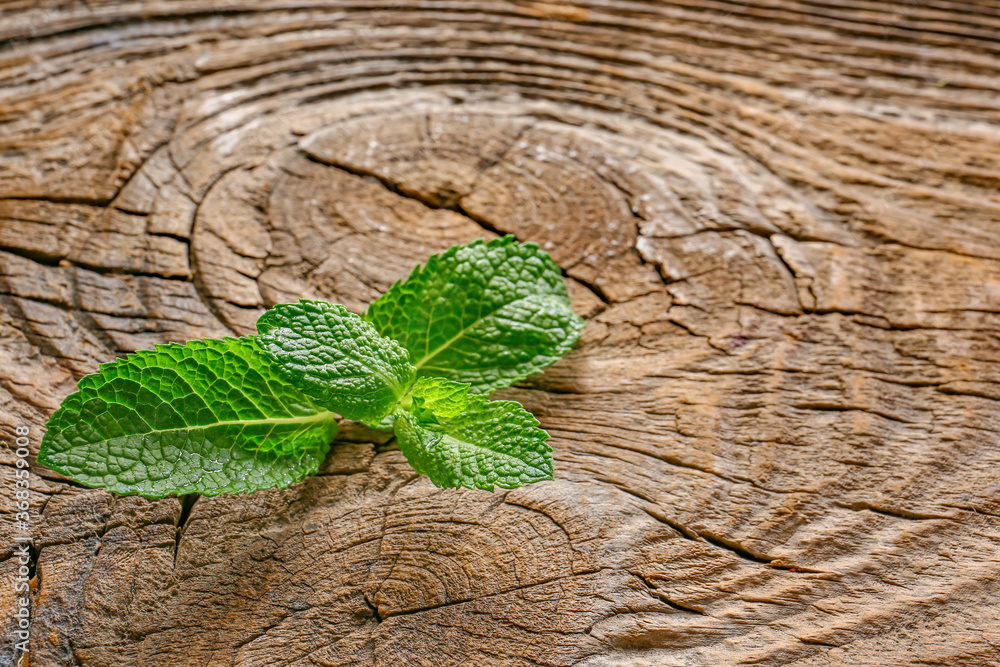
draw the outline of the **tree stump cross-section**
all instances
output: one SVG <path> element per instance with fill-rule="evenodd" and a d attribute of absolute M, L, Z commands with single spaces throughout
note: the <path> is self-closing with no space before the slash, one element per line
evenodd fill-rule
<path fill-rule="evenodd" d="M 753 0 L 749 2 L 320 1 L 10 2 L 0 8 L 0 428 L 0 514 L 1 664 L 15 664 L 15 531 L 16 429 L 28 426 L 31 455 L 31 666 L 321 666 L 1000 665 L 1000 38 L 1000 14 L 992 1 Z M 413 472 L 387 435 L 346 423 L 319 474 L 285 490 L 152 501 L 81 487 L 34 463 L 45 422 L 80 377 L 107 360 L 163 342 L 249 334 L 264 308 L 303 297 L 331 300 L 358 312 L 418 263 L 453 244 L 508 234 L 541 244 L 564 269 L 575 309 L 589 320 L 580 344 L 558 364 L 496 396 L 522 402 L 552 435 L 557 479 L 510 491 L 441 490 Z"/>

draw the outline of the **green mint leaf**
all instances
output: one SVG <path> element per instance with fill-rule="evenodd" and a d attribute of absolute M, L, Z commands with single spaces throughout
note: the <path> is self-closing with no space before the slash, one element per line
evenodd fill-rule
<path fill-rule="evenodd" d="M 395 414 L 394 427 L 399 447 L 416 472 L 428 476 L 436 486 L 453 488 L 464 487 L 493 491 L 494 487 L 513 488 L 526 484 L 553 478 L 552 449 L 547 443 L 548 434 L 538 426 L 538 421 L 518 403 L 511 401 L 490 401 L 481 394 L 467 394 L 469 386 L 438 378 L 419 378 L 413 390 L 411 409 L 398 408 Z"/>
<path fill-rule="evenodd" d="M 377 430 L 388 431 L 393 431 L 394 415 L 391 413 L 378 422 L 370 421 L 364 422 L 367 427 Z"/>
<path fill-rule="evenodd" d="M 394 341 L 381 336 L 371 325 L 342 306 L 320 301 L 303 300 L 296 304 L 278 304 L 268 311 L 256 322 L 261 346 L 279 365 L 285 375 L 324 408 L 338 413 L 347 418 L 376 424 L 390 413 L 415 379 L 415 370 L 408 362 L 407 352 Z"/>
<path fill-rule="evenodd" d="M 37 461 L 84 484 L 124 495 L 137 494 L 152 498 L 196 492 L 206 495 L 288 486 L 319 469 L 338 427 L 334 413 L 317 408 L 303 393 L 282 379 L 276 364 L 262 351 L 254 338 L 228 338 L 158 346 L 101 366 L 99 372 L 81 378 L 76 392 L 67 397 L 48 423 Z"/>
<path fill-rule="evenodd" d="M 577 340 L 585 322 L 573 312 L 559 267 L 535 243 L 518 243 L 511 235 L 485 243 L 481 240 L 465 246 L 456 246 L 418 266 L 405 281 L 400 281 L 369 307 L 365 317 L 383 335 L 396 340 L 407 349 L 418 376 L 442 376 L 454 381 L 470 383 L 472 393 L 486 393 L 512 384 L 558 360 Z"/>
<path fill-rule="evenodd" d="M 468 409 L 470 384 L 464 383 L 459 383 L 440 378 L 429 378 L 425 377 L 419 379 L 412 390 L 410 410 L 421 424 L 440 424 L 445 421 L 457 417 Z"/>

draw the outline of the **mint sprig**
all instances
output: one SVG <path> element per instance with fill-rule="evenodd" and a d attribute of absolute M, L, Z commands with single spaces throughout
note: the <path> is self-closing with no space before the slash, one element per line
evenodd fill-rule
<path fill-rule="evenodd" d="M 243 492 L 288 485 L 318 470 L 337 430 L 337 415 L 395 429 L 400 449 L 414 468 L 440 487 L 510 488 L 553 477 L 552 451 L 537 420 L 517 402 L 489 400 L 481 394 L 510 385 L 556 361 L 578 340 L 584 321 L 572 312 L 559 267 L 537 245 L 504 238 L 455 247 L 430 259 L 370 306 L 363 319 L 339 305 L 309 300 L 275 306 L 257 321 L 258 336 L 162 345 L 101 366 L 100 372 L 85 376 L 48 422 L 38 461 L 87 486 L 155 498 L 171 494 Z"/>

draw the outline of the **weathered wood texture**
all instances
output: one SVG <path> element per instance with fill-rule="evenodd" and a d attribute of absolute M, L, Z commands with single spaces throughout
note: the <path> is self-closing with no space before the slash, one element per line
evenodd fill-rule
<path fill-rule="evenodd" d="M 0 25 L 0 421 L 4 438 L 29 424 L 35 452 L 44 422 L 80 376 L 117 355 L 162 342 L 249 332 L 263 307 L 302 296 L 325 297 L 358 310 L 434 250 L 501 232 L 542 243 L 565 268 L 576 306 L 590 320 L 581 345 L 560 363 L 503 395 L 523 402 L 553 435 L 557 481 L 499 494 L 438 489 L 413 474 L 390 441 L 347 427 L 320 475 L 283 492 L 152 502 L 73 486 L 39 466 L 33 470 L 36 553 L 31 665 L 507 665 L 1000 665 L 1000 99 L 1000 10 L 993 0 L 890 3 L 867 0 L 480 2 L 305 1 L 6 2 Z M 0 562 L 0 604 L 12 609 L 14 562 Z M 13 454 L 2 448 L 2 497 L 13 494 Z"/>

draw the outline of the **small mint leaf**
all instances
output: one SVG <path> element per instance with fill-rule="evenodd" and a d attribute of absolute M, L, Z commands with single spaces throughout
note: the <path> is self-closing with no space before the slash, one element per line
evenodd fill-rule
<path fill-rule="evenodd" d="M 494 487 L 513 488 L 526 484 L 553 478 L 552 448 L 547 444 L 548 434 L 538 426 L 538 421 L 518 403 L 510 401 L 489 401 L 485 396 L 465 393 L 467 386 L 441 379 L 420 378 L 415 386 L 410 410 L 398 408 L 395 413 L 394 427 L 399 447 L 416 472 L 428 476 L 436 486 L 454 488 L 476 488 L 493 491 Z"/>
<path fill-rule="evenodd" d="M 408 362 L 407 352 L 395 342 L 382 336 L 368 323 L 342 306 L 320 301 L 303 300 L 296 304 L 278 304 L 258 318 L 257 325 L 261 347 L 279 364 L 285 376 L 323 407 L 351 419 L 377 423 L 389 414 L 414 380 L 414 369 Z"/>
<path fill-rule="evenodd" d="M 470 384 L 464 383 L 458 383 L 441 378 L 430 378 L 424 377 L 419 379 L 414 386 L 411 396 L 411 405 L 410 410 L 420 423 L 439 424 L 446 420 L 455 418 L 468 409 Z"/>
<path fill-rule="evenodd" d="M 67 397 L 48 422 L 38 458 L 39 462 L 81 483 L 121 494 L 137 494 L 152 498 L 195 492 L 211 496 L 226 492 L 246 492 L 264 488 L 286 487 L 319 469 L 338 427 L 334 413 L 317 408 L 304 394 L 283 380 L 276 366 L 252 338 L 226 339 L 163 345 L 102 365 L 99 372 L 81 378 L 76 392 Z"/>
<path fill-rule="evenodd" d="M 486 393 L 512 384 L 557 361 L 578 340 L 584 321 L 573 312 L 560 270 L 547 253 L 532 243 L 518 243 L 511 235 L 485 243 L 481 240 L 430 257 L 424 266 L 418 266 L 405 281 L 400 281 L 369 307 L 365 317 L 383 335 L 392 338 L 406 348 L 419 377 L 436 376 L 470 384 L 473 393 Z"/>
<path fill-rule="evenodd" d="M 391 413 L 378 421 L 364 421 L 363 423 L 368 427 L 372 429 L 385 431 L 389 431 L 393 430 L 394 415 Z"/>

